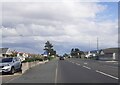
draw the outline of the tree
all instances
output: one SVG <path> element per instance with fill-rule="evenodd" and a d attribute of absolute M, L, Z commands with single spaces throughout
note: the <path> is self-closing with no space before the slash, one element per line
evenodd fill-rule
<path fill-rule="evenodd" d="M 53 45 L 48 41 L 46 42 L 44 48 L 45 46 L 44 50 L 47 51 L 49 56 L 54 55 L 56 55 L 56 51 L 53 49 Z"/>
<path fill-rule="evenodd" d="M 71 50 L 71 54 L 70 52 L 71 56 L 77 57 L 75 58 L 81 57 L 81 51 L 77 48 L 74 49 L 73 47 Z"/>
<path fill-rule="evenodd" d="M 80 50 L 77 48 L 75 48 L 75 55 L 77 58 L 80 57 Z"/>
<path fill-rule="evenodd" d="M 45 49 L 51 49 L 53 46 L 48 40 L 45 44 Z"/>
<path fill-rule="evenodd" d="M 64 57 L 68 57 L 68 54 L 66 53 L 62 56 Z"/>
<path fill-rule="evenodd" d="M 75 56 L 74 53 L 75 55 L 74 50 L 74 48 L 71 49 L 71 54 L 70 52 L 71 56 Z"/>

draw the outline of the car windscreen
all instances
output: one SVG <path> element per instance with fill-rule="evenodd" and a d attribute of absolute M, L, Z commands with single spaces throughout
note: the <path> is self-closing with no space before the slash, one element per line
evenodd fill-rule
<path fill-rule="evenodd" d="M 12 62 L 12 59 L 14 58 L 2 58 L 4 59 L 0 59 L 0 63 Z"/>

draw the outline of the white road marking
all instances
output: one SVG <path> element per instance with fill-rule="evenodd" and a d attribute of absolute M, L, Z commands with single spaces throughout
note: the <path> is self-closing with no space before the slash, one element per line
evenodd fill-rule
<path fill-rule="evenodd" d="M 73 62 L 72 62 L 73 64 L 75 63 Z"/>
<path fill-rule="evenodd" d="M 117 61 L 104 61 L 107 62 L 114 63 L 115 62 L 119 62 Z"/>
<path fill-rule="evenodd" d="M 103 72 L 96 70 L 96 72 L 100 73 L 107 76 L 115 79 L 120 79 L 109 74 L 107 74 Z"/>
<path fill-rule="evenodd" d="M 82 66 L 88 69 L 92 69 L 90 67 L 84 66 Z"/>
<path fill-rule="evenodd" d="M 58 61 L 57 64 L 55 74 L 55 85 L 57 83 L 57 79 L 58 71 Z"/>
<path fill-rule="evenodd" d="M 81 65 L 78 63 L 76 63 L 76 65 Z"/>
<path fill-rule="evenodd" d="M 85 63 L 83 64 L 87 64 L 89 63 Z"/>

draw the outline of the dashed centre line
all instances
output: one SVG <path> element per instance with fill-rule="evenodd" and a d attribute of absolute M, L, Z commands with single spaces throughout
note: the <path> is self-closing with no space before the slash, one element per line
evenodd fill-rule
<path fill-rule="evenodd" d="M 90 67 L 84 66 L 83 65 L 84 68 L 91 69 Z"/>
<path fill-rule="evenodd" d="M 111 75 L 98 70 L 95 70 L 96 72 L 104 75 L 118 80 L 119 78 L 116 77 Z M 86 68 L 90 70 L 92 68 L 85 66 L 82 67 Z M 69 61 L 74 64 L 76 62 Z M 81 65 L 78 63 L 76 63 L 76 65 Z M 86 64 L 88 63 L 83 63 Z"/>
<path fill-rule="evenodd" d="M 78 63 L 76 63 L 76 65 L 81 65 Z"/>

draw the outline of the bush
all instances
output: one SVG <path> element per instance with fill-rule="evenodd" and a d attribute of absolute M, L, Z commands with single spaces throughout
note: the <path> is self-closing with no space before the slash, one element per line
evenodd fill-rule
<path fill-rule="evenodd" d="M 48 60 L 50 60 L 54 59 L 54 57 L 48 57 Z"/>
<path fill-rule="evenodd" d="M 22 63 L 29 62 L 39 61 L 43 61 L 43 59 L 41 58 L 34 57 L 36 58 L 32 57 L 34 58 L 26 58 L 26 60 L 22 61 Z"/>
<path fill-rule="evenodd" d="M 43 59 L 41 58 L 35 58 L 35 61 L 43 61 Z"/>

